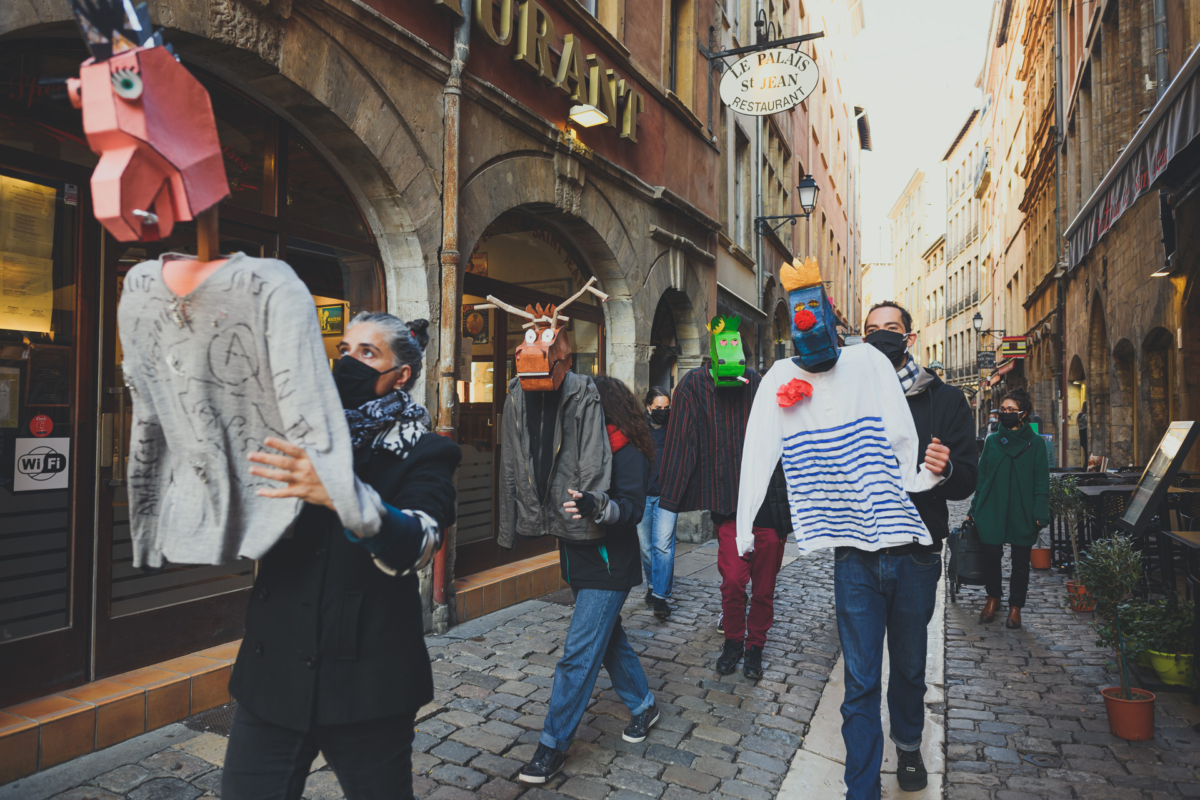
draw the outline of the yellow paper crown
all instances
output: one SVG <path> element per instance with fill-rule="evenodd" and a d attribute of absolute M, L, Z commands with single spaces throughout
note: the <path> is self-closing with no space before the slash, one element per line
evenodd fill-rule
<path fill-rule="evenodd" d="M 789 292 L 803 288 L 820 285 L 822 281 L 817 261 L 812 257 L 802 262 L 797 259 L 791 264 L 783 265 L 780 272 L 780 279 L 784 290 Z"/>

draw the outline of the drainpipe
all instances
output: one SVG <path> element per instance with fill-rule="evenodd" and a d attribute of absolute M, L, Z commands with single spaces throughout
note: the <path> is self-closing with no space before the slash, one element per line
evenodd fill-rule
<path fill-rule="evenodd" d="M 441 287 L 438 406 L 436 432 L 447 437 L 454 437 L 457 403 L 458 315 L 461 302 L 458 289 L 460 254 L 458 248 L 460 125 L 462 77 L 469 54 L 471 14 L 466 12 L 456 28 L 449 76 L 444 89 L 443 214 L 443 233 L 440 251 Z M 450 627 L 451 617 L 449 604 L 451 574 L 447 562 L 456 540 L 456 526 L 447 531 L 442 546 L 435 555 L 433 569 L 433 623 L 436 633 L 444 633 Z"/>
<path fill-rule="evenodd" d="M 1161 99 L 1170 83 L 1168 56 L 1166 0 L 1154 0 L 1153 8 L 1154 12 L 1155 38 L 1156 100 Z"/>
<path fill-rule="evenodd" d="M 1054 93 L 1055 115 L 1055 176 L 1056 270 L 1059 274 L 1056 283 L 1056 299 L 1059 334 L 1058 343 L 1060 367 L 1061 427 L 1062 433 L 1059 450 L 1060 466 L 1064 468 L 1068 466 L 1069 453 L 1068 449 L 1069 435 L 1068 373 L 1066 339 L 1066 269 L 1059 269 L 1062 252 L 1062 153 L 1063 133 L 1062 34 L 1061 0 L 1055 3 L 1054 17 L 1055 35 L 1055 88 Z M 1157 7 L 1163 0 L 1155 0 Z"/>

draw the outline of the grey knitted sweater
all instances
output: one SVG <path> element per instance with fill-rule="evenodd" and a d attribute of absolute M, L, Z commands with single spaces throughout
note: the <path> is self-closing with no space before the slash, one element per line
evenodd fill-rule
<path fill-rule="evenodd" d="M 259 559 L 286 533 L 301 510 L 301 500 L 258 497 L 257 489 L 281 484 L 251 475 L 248 454 L 261 449 L 264 438 L 274 436 L 305 447 L 344 525 L 364 536 L 379 532 L 382 504 L 377 494 L 354 476 L 348 426 L 330 372 L 311 295 L 287 263 L 236 254 L 186 297 L 178 297 L 163 283 L 160 259 L 133 266 L 125 279 L 118 311 L 124 378 L 133 396 L 133 422 L 127 474 L 134 566 L 156 568 L 165 560 L 178 564 L 220 564 L 242 557 Z"/>

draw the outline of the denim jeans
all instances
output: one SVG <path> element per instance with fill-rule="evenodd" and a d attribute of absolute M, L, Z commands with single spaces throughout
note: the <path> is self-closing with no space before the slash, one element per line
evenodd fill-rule
<path fill-rule="evenodd" d="M 576 601 L 562 656 L 556 666 L 553 686 L 540 743 L 565 752 L 569 747 L 592 694 L 601 664 L 607 669 L 614 689 L 633 715 L 640 714 L 655 703 L 638 657 L 629 644 L 621 624 L 620 613 L 629 591 L 609 591 L 593 589 L 580 589 L 576 594 Z"/>
<path fill-rule="evenodd" d="M 835 584 L 836 615 L 845 664 L 845 698 L 841 708 L 843 719 L 842 733 L 847 753 L 845 775 L 848 800 L 877 800 L 881 794 L 881 769 L 883 750 L 881 707 L 882 655 L 885 633 L 890 657 L 888 700 L 892 739 L 898 750 L 919 750 L 924 722 L 925 671 L 929 623 L 933 615 L 941 566 L 941 554 L 888 555 L 839 546 L 836 553 Z"/>
<path fill-rule="evenodd" d="M 658 598 L 668 599 L 672 596 L 675 549 L 675 532 L 678 514 L 659 507 L 660 496 L 647 496 L 643 516 L 637 527 L 642 559 L 643 574 L 648 586 Z"/>

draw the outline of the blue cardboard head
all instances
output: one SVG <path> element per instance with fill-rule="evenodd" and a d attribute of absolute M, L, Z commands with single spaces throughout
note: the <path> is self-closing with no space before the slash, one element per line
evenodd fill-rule
<path fill-rule="evenodd" d="M 791 334 L 802 365 L 812 371 L 821 371 L 829 368 L 837 361 L 839 354 L 836 331 L 837 320 L 820 278 L 819 268 L 813 258 L 801 264 L 783 266 L 781 273 L 781 282 L 788 294 L 792 323 Z"/>

